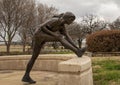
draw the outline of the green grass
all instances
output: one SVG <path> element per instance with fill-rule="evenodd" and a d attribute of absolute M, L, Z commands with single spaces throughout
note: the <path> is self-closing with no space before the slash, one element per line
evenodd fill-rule
<path fill-rule="evenodd" d="M 93 59 L 93 64 L 92 62 L 93 69 L 93 73 L 94 85 L 120 85 L 120 59 L 108 58 L 105 59 L 104 57 L 103 61 L 101 58 L 101 60 L 97 59 Z"/>

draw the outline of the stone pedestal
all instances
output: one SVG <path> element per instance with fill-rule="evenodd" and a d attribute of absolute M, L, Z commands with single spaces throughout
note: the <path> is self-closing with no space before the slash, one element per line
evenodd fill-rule
<path fill-rule="evenodd" d="M 93 85 L 92 72 L 91 61 L 89 57 L 85 56 L 81 57 L 83 58 L 75 58 L 65 61 L 61 62 L 58 67 L 59 69 L 59 78 L 58 85 Z"/>
<path fill-rule="evenodd" d="M 80 58 L 79 58 L 75 55 L 66 54 L 62 55 L 61 54 L 57 55 L 53 54 L 52 55 L 48 54 L 49 55 L 40 55 L 37 59 L 34 66 L 32 72 L 33 70 L 38 71 L 51 72 L 56 75 L 54 76 L 50 76 L 51 82 L 55 81 L 55 84 L 49 84 L 52 85 L 93 85 L 92 73 L 91 60 L 89 57 L 85 56 L 84 56 Z M 0 70 L 4 71 L 5 70 L 23 70 L 25 71 L 26 66 L 28 62 L 31 57 L 31 55 L 20 55 L 18 56 L 0 56 Z M 39 76 L 40 78 L 42 77 L 40 76 Z M 34 75 L 37 76 L 39 75 Z M 54 78 L 55 76 L 55 80 Z M 40 82 L 41 84 L 41 81 Z"/>

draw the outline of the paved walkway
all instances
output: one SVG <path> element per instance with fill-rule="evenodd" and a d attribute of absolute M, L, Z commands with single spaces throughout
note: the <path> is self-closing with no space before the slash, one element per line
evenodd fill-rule
<path fill-rule="evenodd" d="M 0 71 L 0 85 L 30 85 L 28 83 L 22 82 L 21 83 L 21 79 L 24 73 L 24 71 Z M 37 81 L 37 83 L 33 85 L 57 85 L 57 79 L 58 81 L 57 74 L 58 73 L 50 72 L 36 71 L 32 71 L 31 74 L 32 78 Z"/>

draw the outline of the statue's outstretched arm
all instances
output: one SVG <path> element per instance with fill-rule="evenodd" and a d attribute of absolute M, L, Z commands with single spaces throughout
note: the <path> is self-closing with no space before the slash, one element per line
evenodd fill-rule
<path fill-rule="evenodd" d="M 64 28 L 60 30 L 60 33 L 64 35 L 67 41 L 71 44 L 76 48 L 79 49 L 74 43 L 72 39 L 67 32 L 65 28 Z"/>
<path fill-rule="evenodd" d="M 66 33 L 65 36 L 68 42 L 69 41 L 75 48 L 79 49 L 78 48 L 74 43 L 72 39 L 69 35 L 70 34 Z"/>

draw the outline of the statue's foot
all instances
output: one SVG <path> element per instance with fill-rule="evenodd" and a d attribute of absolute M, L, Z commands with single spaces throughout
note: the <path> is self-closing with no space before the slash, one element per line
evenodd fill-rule
<path fill-rule="evenodd" d="M 32 84 L 36 83 L 37 82 L 33 80 L 28 76 L 24 76 L 22 79 L 22 81 L 27 83 Z"/>
<path fill-rule="evenodd" d="M 83 57 L 82 56 L 85 52 L 87 48 L 88 47 L 84 47 L 80 49 L 79 49 L 77 53 L 78 58 L 79 57 Z"/>

